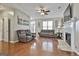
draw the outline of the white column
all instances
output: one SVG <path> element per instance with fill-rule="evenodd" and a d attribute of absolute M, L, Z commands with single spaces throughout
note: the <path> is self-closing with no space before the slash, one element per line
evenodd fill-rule
<path fill-rule="evenodd" d="M 35 24 L 36 28 L 35 32 L 36 30 L 36 38 L 34 39 L 38 39 L 39 35 L 38 34 L 38 20 L 36 20 Z"/>
<path fill-rule="evenodd" d="M 66 31 L 66 24 L 64 22 L 63 33 L 63 40 L 66 41 L 66 35 L 65 37 Z"/>
<path fill-rule="evenodd" d="M 74 19 L 72 26 L 72 30 L 71 37 L 71 47 L 74 51 L 75 48 L 75 44 L 76 34 L 76 23 Z"/>
<path fill-rule="evenodd" d="M 65 32 L 65 28 L 63 28 L 63 40 L 66 41 Z"/>
<path fill-rule="evenodd" d="M 7 42 L 8 42 L 8 17 L 4 17 L 4 41 Z"/>

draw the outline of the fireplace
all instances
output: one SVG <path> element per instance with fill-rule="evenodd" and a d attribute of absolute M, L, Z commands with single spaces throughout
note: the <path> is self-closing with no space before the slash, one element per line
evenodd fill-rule
<path fill-rule="evenodd" d="M 67 33 L 67 31 L 65 35 L 66 37 L 66 41 L 71 47 L 71 33 Z"/>

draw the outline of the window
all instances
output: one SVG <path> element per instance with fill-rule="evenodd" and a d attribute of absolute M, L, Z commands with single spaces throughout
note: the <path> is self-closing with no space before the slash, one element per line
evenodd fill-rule
<path fill-rule="evenodd" d="M 53 25 L 53 21 L 43 21 L 43 29 L 46 30 L 52 30 Z"/>
<path fill-rule="evenodd" d="M 52 21 L 48 21 L 48 29 L 51 30 L 52 30 Z"/>
<path fill-rule="evenodd" d="M 31 21 L 30 24 L 30 28 L 32 33 L 35 33 L 35 21 Z"/>
<path fill-rule="evenodd" d="M 47 28 L 47 21 L 44 21 L 43 24 L 43 29 L 46 30 Z"/>

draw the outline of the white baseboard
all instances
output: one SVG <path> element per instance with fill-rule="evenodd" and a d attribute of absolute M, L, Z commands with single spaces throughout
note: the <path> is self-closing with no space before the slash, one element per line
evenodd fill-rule
<path fill-rule="evenodd" d="M 76 50 L 73 51 L 79 55 L 79 52 Z"/>
<path fill-rule="evenodd" d="M 1 40 L 4 42 L 8 42 L 8 40 Z"/>
<path fill-rule="evenodd" d="M 63 40 L 58 40 L 59 43 L 58 48 L 65 51 L 73 51 L 69 45 Z"/>
<path fill-rule="evenodd" d="M 0 41 L 2 41 L 1 39 Z"/>
<path fill-rule="evenodd" d="M 10 41 L 10 43 L 15 43 L 20 41 L 17 40 L 15 41 Z"/>
<path fill-rule="evenodd" d="M 20 41 L 18 40 L 14 41 L 10 41 L 10 43 L 15 43 Z M 4 42 L 9 42 L 6 40 L 4 40 Z"/>

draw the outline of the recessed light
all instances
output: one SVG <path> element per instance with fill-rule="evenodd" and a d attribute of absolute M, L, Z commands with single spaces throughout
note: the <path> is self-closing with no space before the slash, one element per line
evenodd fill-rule
<path fill-rule="evenodd" d="M 61 9 L 61 6 L 59 6 L 58 9 Z"/>

